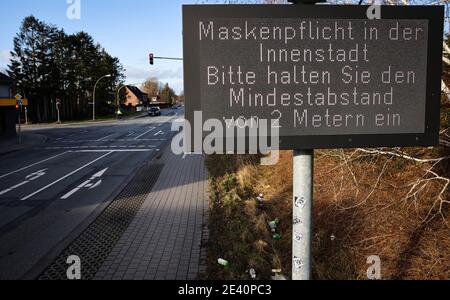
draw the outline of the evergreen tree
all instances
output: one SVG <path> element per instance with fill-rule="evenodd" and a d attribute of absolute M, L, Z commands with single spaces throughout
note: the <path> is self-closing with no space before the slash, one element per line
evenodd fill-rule
<path fill-rule="evenodd" d="M 99 107 L 98 114 L 108 113 L 108 101 L 113 100 L 115 88 L 123 81 L 123 68 L 118 59 L 111 56 L 100 45 L 95 43 L 92 37 L 84 32 L 68 35 L 64 31 L 40 21 L 33 16 L 28 16 L 23 22 L 19 32 L 14 39 L 14 49 L 11 53 L 12 57 L 9 67 L 9 75 L 16 79 L 19 89 L 30 102 L 29 113 L 30 119 L 35 122 L 47 122 L 56 119 L 56 98 L 62 99 L 61 113 L 62 119 L 78 119 L 91 117 L 93 107 L 88 104 L 92 102 L 94 85 L 99 78 L 109 73 L 113 76 L 104 80 L 98 85 L 96 93 L 96 103 Z"/>
<path fill-rule="evenodd" d="M 161 96 L 162 98 L 167 104 L 172 105 L 173 100 L 176 95 L 176 94 L 172 88 L 171 89 L 169 85 L 167 82 L 161 92 Z"/>

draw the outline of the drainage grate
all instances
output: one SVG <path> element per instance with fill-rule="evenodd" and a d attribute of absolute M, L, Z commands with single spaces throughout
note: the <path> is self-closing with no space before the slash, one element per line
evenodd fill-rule
<path fill-rule="evenodd" d="M 99 216 L 74 242 L 65 249 L 62 253 L 43 273 L 38 280 L 67 280 L 66 272 L 69 267 L 66 262 L 68 257 L 74 255 L 78 256 L 81 260 L 82 266 L 82 280 L 92 280 L 116 244 L 130 224 L 158 179 L 164 165 L 158 164 L 143 167 L 134 178 L 119 195 Z"/>

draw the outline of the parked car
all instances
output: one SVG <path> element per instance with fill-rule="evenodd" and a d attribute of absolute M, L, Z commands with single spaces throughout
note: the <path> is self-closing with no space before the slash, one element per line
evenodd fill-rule
<path fill-rule="evenodd" d="M 158 107 L 150 107 L 148 110 L 148 115 L 151 116 L 161 116 L 161 109 Z"/>

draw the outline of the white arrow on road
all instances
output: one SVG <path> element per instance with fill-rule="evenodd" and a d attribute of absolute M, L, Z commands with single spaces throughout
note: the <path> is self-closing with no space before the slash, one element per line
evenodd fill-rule
<path fill-rule="evenodd" d="M 14 190 L 35 180 L 41 177 L 46 175 L 46 173 L 45 172 L 49 169 L 44 169 L 33 173 L 25 177 L 26 180 L 9 188 L 2 191 L 0 191 L 0 195 L 3 195 Z"/>
<path fill-rule="evenodd" d="M 155 134 L 153 135 L 156 136 L 161 135 L 165 135 L 165 132 L 161 130 Z"/>
<path fill-rule="evenodd" d="M 43 169 L 31 174 L 26 177 L 27 180 L 32 181 L 38 179 L 38 178 L 43 176 L 47 173 L 44 173 L 48 170 L 47 169 Z"/>
<path fill-rule="evenodd" d="M 102 184 L 102 180 L 101 179 L 94 183 L 93 182 L 100 178 L 105 174 L 108 169 L 108 168 L 105 169 L 95 174 L 88 180 L 84 182 L 77 187 L 61 197 L 62 200 L 66 200 L 79 191 L 84 188 L 88 188 L 90 190 L 95 188 L 101 185 Z"/>

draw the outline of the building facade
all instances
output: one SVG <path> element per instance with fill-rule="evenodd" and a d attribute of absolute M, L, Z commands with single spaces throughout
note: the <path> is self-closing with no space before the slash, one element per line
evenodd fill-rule
<path fill-rule="evenodd" d="M 13 96 L 14 88 L 15 81 L 1 72 L 0 75 L 0 138 L 12 136 L 16 134 L 17 113 L 16 108 L 16 101 Z"/>
<path fill-rule="evenodd" d="M 142 107 L 147 107 L 148 105 L 148 96 L 138 88 L 134 86 L 126 86 L 126 99 L 124 105 L 127 107 L 131 107 L 135 108 Z"/>

